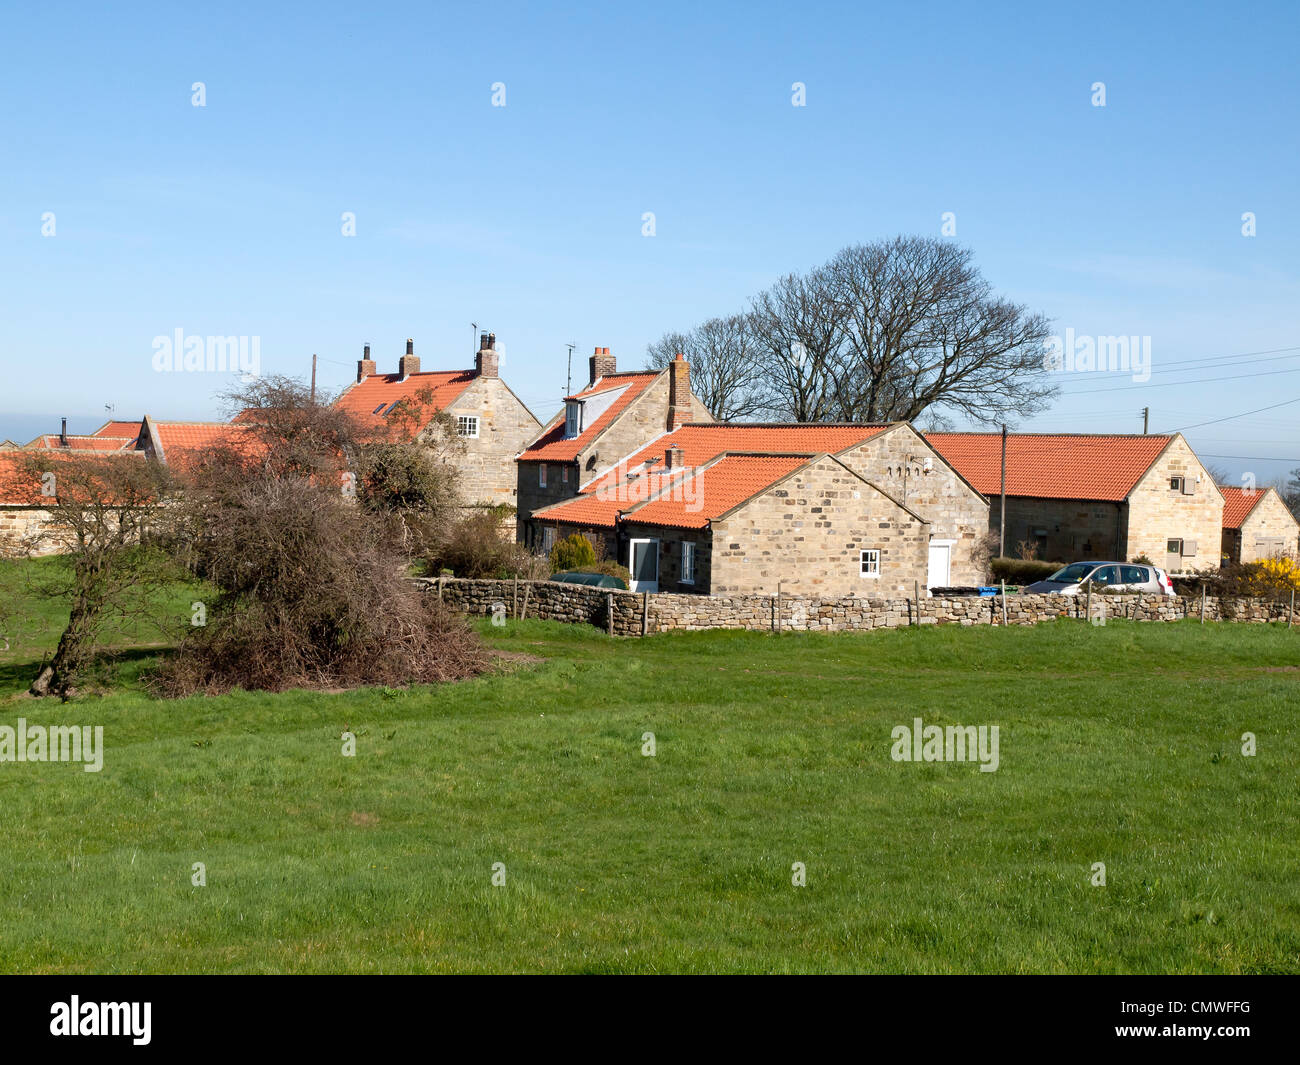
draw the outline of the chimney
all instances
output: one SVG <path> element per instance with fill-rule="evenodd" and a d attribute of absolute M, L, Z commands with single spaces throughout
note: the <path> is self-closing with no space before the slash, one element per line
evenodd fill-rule
<path fill-rule="evenodd" d="M 406 342 L 406 354 L 399 361 L 398 373 L 403 378 L 420 372 L 420 358 L 414 355 L 413 348 L 413 339 L 408 338 Z"/>
<path fill-rule="evenodd" d="M 691 400 L 689 366 L 682 353 L 677 353 L 669 366 L 669 407 L 667 425 L 667 430 L 671 432 L 691 420 Z"/>
<path fill-rule="evenodd" d="M 665 450 L 665 468 L 670 470 L 680 468 L 683 464 L 683 451 L 678 445 L 674 444 Z"/>
<path fill-rule="evenodd" d="M 66 429 L 66 416 L 62 420 L 60 436 L 60 446 L 67 448 L 69 444 Z"/>
<path fill-rule="evenodd" d="M 377 369 L 376 363 L 371 358 L 370 344 L 365 344 L 363 348 L 363 358 L 357 362 L 357 382 L 361 382 L 366 377 L 375 374 Z"/>
<path fill-rule="evenodd" d="M 599 378 L 616 372 L 616 359 L 611 355 L 608 347 L 596 347 L 593 355 L 590 359 L 590 374 L 589 387 L 595 383 Z"/>
<path fill-rule="evenodd" d="M 499 378 L 499 356 L 495 349 L 495 333 L 481 333 L 480 344 L 480 349 L 476 354 L 475 366 L 477 375 L 486 378 Z"/>

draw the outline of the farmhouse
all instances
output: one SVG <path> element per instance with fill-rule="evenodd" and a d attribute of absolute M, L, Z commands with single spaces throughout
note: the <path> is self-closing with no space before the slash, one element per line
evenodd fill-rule
<path fill-rule="evenodd" d="M 587 387 L 565 399 L 565 407 L 519 455 L 517 463 L 519 541 L 538 550 L 550 550 L 552 526 L 530 520 L 536 511 L 576 495 L 625 456 L 689 422 L 713 422 L 713 417 L 691 390 L 688 362 L 680 355 L 666 369 L 620 373 L 608 347 L 597 347 L 589 361 L 590 375 Z"/>
<path fill-rule="evenodd" d="M 681 425 L 624 458 L 570 499 L 533 512 L 532 524 L 545 532 L 544 543 L 577 531 L 603 542 L 606 554 L 629 565 L 637 589 L 722 594 L 776 592 L 778 583 L 798 594 L 910 596 L 918 583 L 925 588 L 978 581 L 983 575 L 978 543 L 987 533 L 988 501 L 946 463 L 909 424 L 702 424 Z"/>
<path fill-rule="evenodd" d="M 1140 555 L 1176 574 L 1220 565 L 1224 496 L 1181 434 L 1160 435 L 1078 434 L 1008 434 L 1006 450 L 1006 508 L 1004 553 L 1010 554 L 1021 543 L 1035 550 L 1037 558 L 1049 560 L 1132 559 Z M 989 528 L 996 535 L 1001 518 L 1002 438 L 999 433 L 929 433 L 927 439 L 945 459 L 990 500 Z"/>
<path fill-rule="evenodd" d="M 1225 561 L 1244 563 L 1280 555 L 1295 555 L 1300 549 L 1300 525 L 1274 488 L 1256 489 L 1220 485 L 1220 489 L 1225 499 L 1223 522 L 1223 556 Z"/>
<path fill-rule="evenodd" d="M 397 373 L 379 374 L 367 344 L 358 363 L 356 380 L 341 395 L 335 404 L 365 423 L 380 423 L 392 408 L 404 400 L 423 416 L 425 423 L 412 428 L 417 434 L 425 432 L 439 413 L 448 415 L 464 448 L 455 460 L 460 476 L 460 494 L 465 503 L 473 506 L 516 505 L 517 476 L 513 459 L 536 435 L 542 424 L 499 376 L 500 357 L 494 333 L 482 333 L 473 369 L 423 372 L 411 339 L 406 340 L 406 354 L 399 359 Z"/>

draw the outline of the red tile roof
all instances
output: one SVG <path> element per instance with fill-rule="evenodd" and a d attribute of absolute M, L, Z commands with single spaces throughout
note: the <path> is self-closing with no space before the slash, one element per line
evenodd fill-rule
<path fill-rule="evenodd" d="M 852 424 L 690 423 L 659 437 L 628 457 L 626 461 L 583 487 L 584 493 L 611 484 L 651 459 L 658 458 L 661 470 L 666 449 L 674 445 L 681 449 L 683 465 L 690 467 L 701 466 L 725 452 L 835 454 L 862 443 L 890 427 L 882 424 Z"/>
<path fill-rule="evenodd" d="M 32 450 L 23 450 L 0 452 L 0 506 L 50 506 L 51 500 L 41 494 L 41 478 L 32 473 L 28 464 L 34 457 Z M 69 450 L 40 454 L 39 461 L 43 463 L 48 459 L 52 468 L 57 472 L 57 463 L 71 457 Z M 105 461 L 111 461 L 143 459 L 143 453 L 125 451 L 105 456 Z"/>
<path fill-rule="evenodd" d="M 218 422 L 153 422 L 162 451 L 159 458 L 170 465 L 185 465 L 196 453 L 227 445 L 241 446 L 241 442 L 250 440 L 247 426 Z"/>
<path fill-rule="evenodd" d="M 1169 436 L 1081 434 L 1024 434 L 1008 434 L 1007 443 L 1006 491 L 1008 495 L 1041 498 L 1097 500 L 1119 502 L 1126 498 L 1173 437 Z M 984 495 L 995 496 L 1001 492 L 1001 433 L 926 433 L 925 437 L 942 457 Z"/>
<path fill-rule="evenodd" d="M 534 513 L 539 520 L 612 528 L 621 514 L 625 520 L 654 525 L 687 528 L 701 528 L 807 463 L 813 456 L 809 454 L 726 454 L 702 467 L 652 471 L 648 474 L 613 483 Z"/>
<path fill-rule="evenodd" d="M 579 452 L 594 440 L 665 370 L 608 374 L 599 379 L 595 384 L 570 398 L 585 399 L 621 388 L 626 389 L 593 424 L 586 426 L 581 434 L 567 440 L 564 436 L 566 421 L 563 411 L 519 457 L 521 461 L 562 462 L 575 460 Z"/>
<path fill-rule="evenodd" d="M 135 442 L 135 435 L 118 437 L 91 435 L 67 435 L 67 445 L 63 444 L 60 434 L 45 434 L 26 446 L 29 449 L 50 449 L 109 452 L 127 449 Z"/>
<path fill-rule="evenodd" d="M 1243 487 L 1219 485 L 1219 488 L 1225 499 L 1222 523 L 1224 528 L 1239 529 L 1246 518 L 1267 493 L 1268 489 L 1257 489 L 1249 490 Z"/>
<path fill-rule="evenodd" d="M 411 374 L 404 378 L 397 373 L 371 375 L 347 389 L 335 402 L 335 406 L 349 412 L 363 424 L 379 425 L 384 423 L 384 416 L 392 405 L 402 400 L 412 400 L 425 389 L 431 390 L 430 415 L 446 409 L 477 377 L 476 370 L 465 370 L 426 372 Z"/>
<path fill-rule="evenodd" d="M 110 420 L 90 435 L 116 437 L 128 436 L 133 440 L 137 439 L 141 426 L 141 420 L 132 421 Z"/>

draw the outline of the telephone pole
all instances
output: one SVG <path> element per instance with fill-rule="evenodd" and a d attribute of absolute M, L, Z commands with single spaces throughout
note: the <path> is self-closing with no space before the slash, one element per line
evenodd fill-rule
<path fill-rule="evenodd" d="M 1001 428 L 1001 502 L 999 536 L 999 557 L 1006 557 L 1005 550 L 1005 523 L 1006 501 L 1006 464 L 1007 428 L 1004 423 Z"/>
<path fill-rule="evenodd" d="M 313 406 L 315 402 L 316 390 L 317 354 L 313 352 L 312 359 L 311 386 L 310 387 L 310 400 Z"/>
<path fill-rule="evenodd" d="M 1149 406 L 1143 408 L 1143 435 L 1148 435 L 1149 413 L 1150 409 Z"/>

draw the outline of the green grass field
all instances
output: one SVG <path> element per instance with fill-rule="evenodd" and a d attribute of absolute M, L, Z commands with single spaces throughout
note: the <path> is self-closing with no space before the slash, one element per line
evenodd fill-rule
<path fill-rule="evenodd" d="M 1300 630 L 1244 625 L 1056 623 L 1022 630 L 931 628 L 839 636 L 700 633 L 615 641 L 592 629 L 530 622 L 481 631 L 507 658 L 498 674 L 435 689 L 236 695 L 166 703 L 145 696 L 137 675 L 154 651 L 135 650 L 109 672 L 111 692 L 59 704 L 19 695 L 60 629 L 58 609 L 28 599 L 12 566 L 0 578 L 10 611 L 10 650 L 0 657 L 0 723 L 104 725 L 106 762 L 98 775 L 68 763 L 0 763 L 0 970 L 7 972 L 354 972 L 493 971 L 602 972 L 1295 972 L 1300 970 Z M 1000 769 L 891 761 L 890 730 L 919 716 L 928 724 L 1000 725 Z M 186 611 L 189 598 L 181 588 L 157 609 Z M 343 730 L 357 734 L 356 757 L 341 756 Z M 1106 863 L 1107 886 L 1091 886 L 1092 863 Z M 791 885 L 793 862 L 806 863 L 807 886 Z M 1245 731 L 1258 736 L 1256 757 L 1240 753 Z M 194 862 L 205 863 L 207 886 L 191 885 Z M 642 756 L 644 732 L 655 733 L 657 755 Z M 496 862 L 505 863 L 505 886 L 491 885 Z"/>

